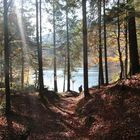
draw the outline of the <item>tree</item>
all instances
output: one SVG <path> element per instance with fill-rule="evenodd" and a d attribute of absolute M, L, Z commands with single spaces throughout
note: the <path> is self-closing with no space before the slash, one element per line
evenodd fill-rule
<path fill-rule="evenodd" d="M 9 42 L 8 27 L 8 4 L 7 0 L 2 1 L 4 2 L 4 49 L 5 65 L 5 85 L 6 101 L 6 114 L 10 114 L 9 113 L 11 109 L 10 96 L 10 86 L 9 82 L 10 84 L 9 80 L 10 82 L 9 77 Z"/>
<path fill-rule="evenodd" d="M 67 9 L 69 8 L 68 5 L 68 0 L 66 0 L 66 24 L 67 38 L 67 91 L 70 91 L 70 77 L 71 79 L 70 72 L 70 49 L 69 36 L 69 27 L 68 14 L 69 10 Z"/>
<path fill-rule="evenodd" d="M 19 2 L 15 0 L 9 8 L 9 13 L 8 17 L 9 25 L 9 36 L 10 54 L 10 78 L 11 86 L 12 86 L 12 83 L 16 82 L 16 84 L 13 84 L 14 85 L 16 85 L 16 87 L 20 86 L 23 90 L 25 82 L 28 82 L 26 81 L 25 80 L 25 73 L 26 75 L 28 65 L 26 65 L 30 62 L 29 59 L 29 51 L 27 50 L 31 49 L 29 47 L 29 36 L 33 35 L 33 27 L 30 23 L 29 15 L 30 16 L 28 9 L 26 7 L 26 2 L 23 0 Z M 16 4 L 17 2 L 19 6 L 17 7 L 16 8 Z M 24 60 L 28 59 L 27 60 L 27 61 Z M 29 6 L 29 3 L 28 4 Z M 21 85 L 18 85 L 19 84 Z"/>
<path fill-rule="evenodd" d="M 25 62 L 24 57 L 24 43 L 22 46 L 22 65 L 21 78 L 21 87 L 23 90 L 24 86 L 24 60 Z M 23 28 L 23 0 L 21 2 L 21 22 Z"/>
<path fill-rule="evenodd" d="M 56 18 L 55 13 L 56 12 L 55 5 L 55 0 L 53 0 L 53 38 L 54 52 L 54 91 L 57 92 L 58 91 L 57 86 L 57 77 L 56 64 L 56 30 L 55 27 L 56 29 L 55 18 Z"/>
<path fill-rule="evenodd" d="M 107 56 L 107 45 L 106 32 L 106 9 L 104 8 L 106 8 L 105 4 L 106 4 L 105 0 L 103 0 L 103 14 L 104 22 L 103 20 L 104 24 L 103 26 L 104 28 L 104 48 L 105 62 L 105 74 L 106 84 L 108 84 L 108 69 Z"/>
<path fill-rule="evenodd" d="M 128 14 L 127 13 L 127 9 L 123 10 L 125 11 L 124 24 L 124 30 L 125 44 L 125 63 L 124 61 L 125 65 L 125 78 L 129 77 L 128 76 L 128 25 L 127 18 Z M 126 5 L 127 4 L 127 0 L 124 0 L 124 4 Z"/>
<path fill-rule="evenodd" d="M 136 28 L 135 13 L 135 9 L 133 5 L 133 2 L 130 6 L 128 13 L 128 26 L 129 40 L 129 44 L 130 60 L 130 74 L 133 75 L 139 72 L 140 70 L 139 61 L 138 48 L 137 39 Z M 130 3 L 130 0 L 128 0 L 128 3 Z"/>
<path fill-rule="evenodd" d="M 117 32 L 118 30 L 117 37 L 118 51 L 120 63 L 121 72 L 120 73 L 120 78 L 121 80 L 124 76 L 124 68 L 123 64 L 122 55 L 120 41 L 120 11 L 119 13 L 120 9 L 120 0 L 118 0 L 117 5 L 117 10 L 118 8 L 117 13 Z"/>
<path fill-rule="evenodd" d="M 103 69 L 102 54 L 102 42 L 101 29 L 102 31 L 101 26 L 101 0 L 99 0 L 98 3 L 98 21 L 99 35 L 99 88 L 101 84 L 102 86 L 104 83 L 104 78 Z"/>
<path fill-rule="evenodd" d="M 87 49 L 88 51 L 87 40 L 87 25 L 86 10 L 86 0 L 82 0 L 82 10 L 83 14 L 82 12 L 83 16 L 83 65 L 84 69 L 83 67 L 84 77 L 84 94 L 85 98 L 89 96 L 90 95 L 88 91 L 88 59 L 87 54 L 88 56 L 88 52 Z"/>
<path fill-rule="evenodd" d="M 41 96 L 44 88 L 43 75 L 43 70 L 42 65 L 43 67 L 42 60 L 42 47 L 40 43 L 39 42 L 39 9 L 38 0 L 36 0 L 36 41 L 37 45 L 38 57 L 38 68 L 39 76 L 38 78 L 39 90 Z M 41 5 L 41 0 L 40 3 Z M 41 34 L 41 31 L 40 32 Z"/>

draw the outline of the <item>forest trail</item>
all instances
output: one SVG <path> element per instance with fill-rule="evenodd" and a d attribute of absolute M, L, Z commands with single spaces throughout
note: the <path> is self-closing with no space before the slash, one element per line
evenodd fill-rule
<path fill-rule="evenodd" d="M 79 100 L 78 97 L 64 97 L 60 98 L 60 100 L 52 104 L 50 103 L 46 105 L 42 103 L 37 93 L 33 92 L 31 93 L 25 93 L 13 98 L 15 99 L 17 105 L 17 101 L 19 102 L 19 106 L 13 105 L 14 109 L 18 113 L 24 116 L 30 120 L 31 130 L 27 140 L 57 140 L 78 139 L 82 140 L 88 139 L 83 131 L 85 131 L 85 128 L 81 127 L 82 125 L 78 118 L 78 117 L 75 113 L 75 111 L 76 105 Z M 13 103 L 14 104 L 14 100 Z"/>
<path fill-rule="evenodd" d="M 92 97 L 88 99 L 83 98 L 83 94 L 77 97 L 74 97 L 67 93 L 64 97 L 59 97 L 51 92 L 44 92 L 44 99 L 41 99 L 37 92 L 21 92 L 11 96 L 12 100 L 12 111 L 8 116 L 4 116 L 4 115 L 0 117 L 0 140 L 64 140 L 100 140 L 105 139 L 109 140 L 120 139 L 129 139 L 140 140 L 140 74 L 134 76 L 129 79 L 123 80 L 118 82 L 101 88 L 102 89 L 90 88 L 89 91 Z"/>

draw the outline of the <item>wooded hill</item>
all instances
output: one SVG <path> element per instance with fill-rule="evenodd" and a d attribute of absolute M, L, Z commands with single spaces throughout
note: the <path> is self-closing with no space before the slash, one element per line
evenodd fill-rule
<path fill-rule="evenodd" d="M 0 120 L 0 137 L 3 139 L 27 139 L 31 140 L 52 139 L 109 139 L 115 140 L 128 139 L 140 139 L 140 130 L 139 126 L 140 120 L 139 104 L 140 78 L 140 39 L 140 25 L 139 21 L 140 15 L 140 2 L 137 0 L 80 0 L 35 0 L 23 0 L 19 1 L 15 0 L 1 0 L 0 3 L 0 97 L 0 101 L 2 113 Z M 82 65 L 83 73 L 83 83 L 81 82 L 78 93 L 71 90 L 72 71 Z M 53 68 L 53 90 L 51 91 L 46 88 L 45 89 L 43 67 L 49 68 Z M 95 87 L 89 87 L 89 77 L 88 73 L 89 67 L 93 67 L 94 62 L 98 69 L 98 85 Z M 67 85 L 63 93 L 58 93 L 58 88 L 60 84 L 58 81 L 58 69 L 61 65 L 63 69 L 64 87 Z M 53 41 L 51 45 L 49 42 L 43 42 L 43 35 L 49 33 L 53 34 Z M 116 64 L 118 71 L 112 70 L 116 77 L 114 81 L 108 80 L 111 73 L 109 68 Z M 29 79 L 30 76 L 35 76 L 34 80 L 35 84 L 30 86 Z M 52 57 L 45 53 L 45 49 L 52 48 Z M 32 74 L 29 73 L 32 68 Z"/>

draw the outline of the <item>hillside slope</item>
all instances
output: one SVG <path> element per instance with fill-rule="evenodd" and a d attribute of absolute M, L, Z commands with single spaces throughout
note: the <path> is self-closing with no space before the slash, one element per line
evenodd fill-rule
<path fill-rule="evenodd" d="M 88 129 L 85 131 L 88 131 L 88 135 L 95 139 L 100 140 L 104 139 L 111 140 L 120 140 L 124 139 L 131 140 L 140 139 L 140 74 L 138 74 L 129 79 L 120 81 L 114 84 L 110 85 L 106 87 L 102 87 L 100 90 L 96 89 L 90 89 L 91 94 L 92 98 L 87 101 L 83 99 L 78 102 L 76 111 L 83 120 L 85 124 Z"/>

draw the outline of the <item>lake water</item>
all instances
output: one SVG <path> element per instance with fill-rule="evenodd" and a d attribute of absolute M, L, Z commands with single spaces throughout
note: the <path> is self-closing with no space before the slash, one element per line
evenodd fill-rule
<path fill-rule="evenodd" d="M 71 88 L 69 89 L 76 91 L 78 91 L 79 86 L 82 85 L 83 85 L 83 68 L 76 68 L 75 70 L 77 71 L 72 72 L 71 77 L 72 77 L 70 81 L 71 83 Z M 48 69 L 43 71 L 44 77 L 44 83 L 45 87 L 49 87 L 50 90 L 53 90 L 54 88 L 54 80 L 53 76 L 54 74 L 53 69 Z M 98 66 L 94 66 L 91 68 L 89 68 L 88 73 L 89 87 L 95 86 L 98 85 Z M 119 65 L 116 63 L 112 63 L 108 65 L 109 67 L 108 66 L 109 80 L 111 82 L 113 81 L 117 78 L 115 78 L 119 73 L 120 72 Z M 63 91 L 64 80 L 63 69 L 58 69 L 57 72 L 57 79 L 58 87 L 58 91 L 61 92 Z M 33 73 L 35 72 L 31 72 L 30 81 L 29 79 L 30 83 L 30 84 L 34 84 L 35 80 L 35 75 Z M 65 86 L 65 90 L 67 90 L 67 79 L 66 77 Z"/>
<path fill-rule="evenodd" d="M 71 77 L 72 77 L 70 81 L 71 85 L 70 89 L 76 91 L 78 91 L 78 87 L 81 85 L 83 85 L 83 69 L 81 68 L 76 68 L 76 71 L 72 72 Z M 89 68 L 88 73 L 89 87 L 93 86 L 98 85 L 98 67 L 92 67 L 94 68 Z M 43 71 L 44 75 L 44 83 L 45 87 L 50 87 L 48 88 L 52 90 L 54 89 L 54 85 L 53 70 L 45 70 Z M 64 80 L 63 69 L 58 69 L 57 72 L 57 79 L 58 87 L 58 91 L 61 92 L 63 91 Z M 67 89 L 67 79 L 66 77 L 65 85 L 65 89 Z"/>

